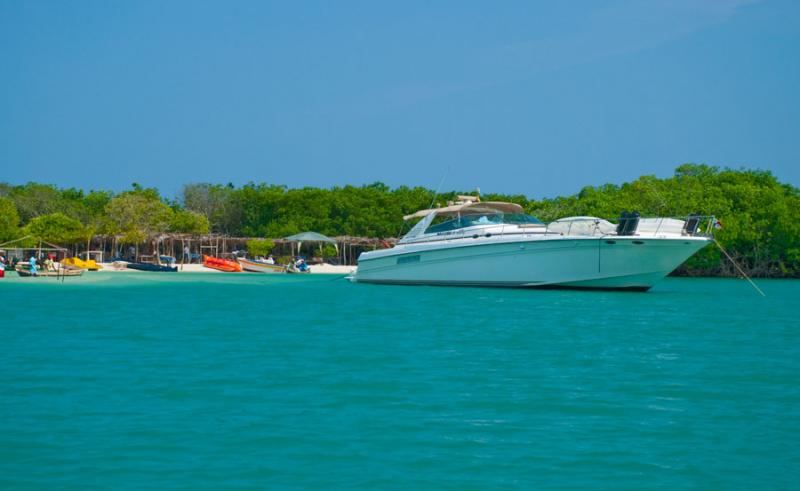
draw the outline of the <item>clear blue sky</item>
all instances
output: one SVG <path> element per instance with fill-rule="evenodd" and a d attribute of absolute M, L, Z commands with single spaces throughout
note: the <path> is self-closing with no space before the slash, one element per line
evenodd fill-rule
<path fill-rule="evenodd" d="M 269 182 L 297 187 L 371 183 L 436 186 L 448 167 L 452 169 L 443 187 L 524 194 L 537 198 L 577 192 L 582 186 L 626 181 L 647 173 L 666 177 L 683 161 L 769 169 L 783 180 L 800 186 L 800 1 L 684 0 L 643 1 L 363 2 L 40 1 L 0 0 L 0 180 L 17 184 L 33 180 L 85 188 L 126 189 L 132 181 L 157 187 L 172 197 L 187 182 Z"/>

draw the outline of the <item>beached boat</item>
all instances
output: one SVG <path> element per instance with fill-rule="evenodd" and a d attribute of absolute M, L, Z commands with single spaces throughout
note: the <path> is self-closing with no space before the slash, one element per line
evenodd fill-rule
<path fill-rule="evenodd" d="M 299 267 L 295 264 L 291 264 L 287 267 L 286 272 L 290 274 L 310 274 L 311 272 L 311 268 L 307 266 L 303 268 Z"/>
<path fill-rule="evenodd" d="M 280 265 L 267 263 L 262 261 L 252 260 L 241 258 L 237 258 L 238 263 L 239 263 L 244 271 L 264 273 L 286 273 L 286 267 Z"/>
<path fill-rule="evenodd" d="M 137 270 L 151 272 L 177 272 L 179 268 L 163 265 L 159 265 L 151 263 L 131 262 L 126 265 L 127 269 Z"/>
<path fill-rule="evenodd" d="M 214 269 L 225 272 L 242 272 L 242 266 L 237 262 L 233 260 L 229 260 L 205 255 L 203 255 L 203 265 L 209 268 Z"/>
<path fill-rule="evenodd" d="M 77 257 L 69 257 L 61 260 L 61 264 L 67 266 L 71 266 L 76 268 L 83 269 L 90 271 L 97 271 L 103 268 L 93 259 L 84 259 Z"/>
<path fill-rule="evenodd" d="M 667 218 L 640 218 L 638 214 L 623 213 L 618 224 L 593 217 L 570 217 L 546 224 L 524 213 L 522 207 L 514 203 L 482 202 L 477 197 L 461 196 L 459 201 L 442 208 L 422 210 L 407 216 L 404 220 L 421 219 L 395 247 L 361 253 L 353 281 L 367 283 L 422 285 L 496 286 L 513 287 L 621 289 L 646 291 L 712 240 L 708 233 L 714 217 L 691 216 L 686 220 Z M 709 227 L 704 233 L 699 230 L 701 221 Z"/>
<path fill-rule="evenodd" d="M 57 264 L 51 268 L 41 267 L 43 268 L 37 268 L 36 276 L 32 273 L 30 263 L 26 262 L 20 262 L 15 266 L 15 270 L 20 277 L 30 277 L 34 276 L 43 277 L 55 277 L 76 276 L 80 276 L 87 270 L 70 266 L 59 265 Z"/>

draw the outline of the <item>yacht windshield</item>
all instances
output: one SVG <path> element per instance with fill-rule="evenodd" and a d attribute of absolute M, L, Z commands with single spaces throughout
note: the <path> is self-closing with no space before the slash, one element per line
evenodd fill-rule
<path fill-rule="evenodd" d="M 535 217 L 522 213 L 514 214 L 491 213 L 476 214 L 462 215 L 455 218 L 443 217 L 436 217 L 446 219 L 443 221 L 434 220 L 434 222 L 425 232 L 426 234 L 433 233 L 440 233 L 469 227 L 478 226 L 508 224 L 541 224 L 542 222 Z"/>

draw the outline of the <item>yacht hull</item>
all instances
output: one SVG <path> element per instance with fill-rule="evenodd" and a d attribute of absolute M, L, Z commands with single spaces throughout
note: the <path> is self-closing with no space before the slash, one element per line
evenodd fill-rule
<path fill-rule="evenodd" d="M 648 290 L 710 241 L 701 237 L 669 238 L 608 237 L 574 238 L 569 237 L 509 240 L 504 238 L 489 242 L 470 243 L 471 239 L 455 240 L 445 244 L 413 244 L 362 254 L 354 280 L 364 283 L 420 285 L 519 287 L 526 288 L 580 288 L 595 289 Z"/>

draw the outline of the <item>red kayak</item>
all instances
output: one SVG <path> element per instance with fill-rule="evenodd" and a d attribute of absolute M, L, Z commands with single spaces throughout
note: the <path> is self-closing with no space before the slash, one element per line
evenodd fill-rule
<path fill-rule="evenodd" d="M 241 272 L 242 268 L 238 262 L 230 260 L 214 257 L 203 255 L 203 265 L 206 267 L 226 272 Z"/>

